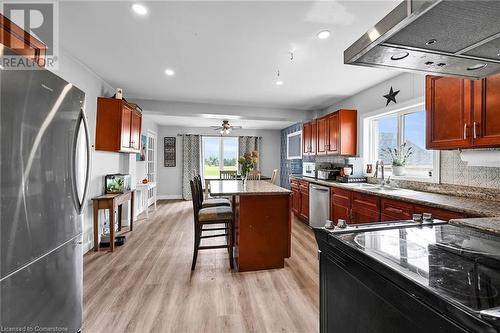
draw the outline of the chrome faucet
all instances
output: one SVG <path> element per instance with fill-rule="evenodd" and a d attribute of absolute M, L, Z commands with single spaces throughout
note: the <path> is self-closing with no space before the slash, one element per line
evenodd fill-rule
<path fill-rule="evenodd" d="M 378 178 L 378 177 L 379 165 L 381 169 L 381 186 L 384 186 L 385 184 L 385 173 L 384 162 L 381 160 L 377 160 L 376 163 L 375 169 L 374 178 Z"/>

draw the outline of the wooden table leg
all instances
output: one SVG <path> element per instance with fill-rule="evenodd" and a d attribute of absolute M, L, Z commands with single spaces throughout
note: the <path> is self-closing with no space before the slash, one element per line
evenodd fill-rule
<path fill-rule="evenodd" d="M 110 252 L 112 252 L 114 251 L 115 239 L 114 233 L 115 221 L 115 210 L 116 208 L 113 203 L 113 206 L 109 209 L 110 213 L 110 241 Z"/>
<path fill-rule="evenodd" d="M 94 201 L 93 204 L 93 214 L 94 242 L 94 251 L 97 252 L 99 251 L 99 242 L 98 238 L 99 228 L 98 214 L 99 210 L 98 206 L 98 202 Z"/>
<path fill-rule="evenodd" d="M 131 194 L 130 209 L 130 231 L 134 230 L 133 229 L 134 214 L 135 208 L 134 210 L 135 196 L 135 192 L 134 190 Z"/>

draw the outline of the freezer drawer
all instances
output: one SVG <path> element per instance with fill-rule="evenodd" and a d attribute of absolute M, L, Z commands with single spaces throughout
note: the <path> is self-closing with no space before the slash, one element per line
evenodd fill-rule
<path fill-rule="evenodd" d="M 38 328 L 46 327 L 61 332 L 76 332 L 82 328 L 82 288 L 83 280 L 82 276 L 83 258 L 80 234 L 54 251 L 6 277 L 1 281 L 0 298 L 0 327 L 4 330 L 8 328 L 26 327 L 26 331 L 36 332 Z"/>

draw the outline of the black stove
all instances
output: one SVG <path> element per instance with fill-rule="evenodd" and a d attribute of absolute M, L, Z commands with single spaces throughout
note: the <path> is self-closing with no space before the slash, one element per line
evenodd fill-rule
<path fill-rule="evenodd" d="M 447 300 L 479 315 L 490 312 L 488 309 L 500 307 L 500 237 L 480 232 L 464 227 L 460 227 L 447 224 L 413 227 L 398 228 L 339 234 L 334 235 L 338 239 L 375 260 L 389 267 Z"/>

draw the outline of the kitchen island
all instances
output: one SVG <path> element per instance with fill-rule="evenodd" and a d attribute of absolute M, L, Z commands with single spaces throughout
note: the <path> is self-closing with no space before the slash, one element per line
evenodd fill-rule
<path fill-rule="evenodd" d="M 240 180 L 215 180 L 210 182 L 210 195 L 215 196 L 231 196 L 233 200 L 234 222 L 234 235 L 235 245 L 234 250 L 235 266 L 238 271 L 250 271 L 279 268 L 284 268 L 284 259 L 290 257 L 291 235 L 290 191 L 265 181 L 260 180 L 248 180 L 245 185 Z"/>

